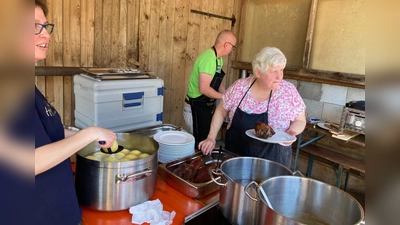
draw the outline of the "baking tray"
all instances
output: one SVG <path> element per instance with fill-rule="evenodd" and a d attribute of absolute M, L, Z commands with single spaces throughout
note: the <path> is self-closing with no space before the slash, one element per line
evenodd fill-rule
<path fill-rule="evenodd" d="M 143 128 L 129 131 L 126 132 L 129 133 L 135 133 L 150 137 L 152 137 L 156 134 L 160 132 L 167 131 L 185 131 L 183 128 L 175 125 L 169 124 L 159 124 L 161 125 L 157 125 Z"/>
<path fill-rule="evenodd" d="M 158 174 L 161 178 L 165 180 L 167 184 L 171 186 L 187 196 L 191 198 L 201 198 L 219 190 L 220 186 L 211 180 L 207 182 L 203 183 L 193 183 L 183 179 L 171 172 L 181 164 L 190 161 L 199 157 L 203 157 L 206 165 L 207 164 L 218 161 L 218 157 L 219 149 L 214 149 L 211 154 L 212 159 L 208 156 L 203 155 L 202 152 L 198 152 L 192 155 L 183 158 L 159 165 L 158 170 Z M 220 163 L 226 156 L 233 157 L 237 157 L 238 155 L 222 148 L 221 152 Z M 215 177 L 218 182 L 221 177 Z"/>
<path fill-rule="evenodd" d="M 98 80 L 109 80 L 130 79 L 154 79 L 157 78 L 151 74 L 153 73 L 135 69 L 125 68 L 127 69 L 115 68 L 81 68 L 82 71 L 84 71 L 83 74 L 91 78 Z"/>

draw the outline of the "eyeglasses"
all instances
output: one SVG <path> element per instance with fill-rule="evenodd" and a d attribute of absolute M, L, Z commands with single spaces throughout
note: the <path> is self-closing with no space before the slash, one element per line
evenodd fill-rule
<path fill-rule="evenodd" d="M 233 50 L 237 49 L 236 48 L 236 46 L 229 42 L 226 43 L 229 43 L 231 45 Z"/>
<path fill-rule="evenodd" d="M 51 34 L 52 33 L 54 28 L 54 24 L 45 24 L 35 23 L 35 35 L 38 35 L 42 33 L 44 27 L 48 33 L 49 34 Z"/>

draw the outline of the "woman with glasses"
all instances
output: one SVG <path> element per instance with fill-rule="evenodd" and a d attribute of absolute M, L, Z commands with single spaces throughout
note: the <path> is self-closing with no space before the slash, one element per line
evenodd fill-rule
<path fill-rule="evenodd" d="M 70 156 L 90 143 L 96 141 L 106 141 L 101 147 L 111 147 L 116 138 L 116 134 L 110 130 L 97 127 L 89 127 L 77 132 L 64 129 L 60 116 L 35 85 L 35 105 L 32 111 L 35 123 L 34 127 L 35 133 L 35 198 L 36 208 L 33 209 L 35 217 L 33 223 L 43 225 L 66 224 L 76 225 L 80 224 L 82 218 L 80 209 L 75 192 L 73 175 L 69 158 Z M 45 59 L 49 45 L 50 35 L 53 31 L 54 25 L 49 23 L 46 19 L 47 9 L 46 5 L 40 0 L 35 0 L 35 62 Z"/>
<path fill-rule="evenodd" d="M 270 160 L 275 161 L 287 167 L 291 167 L 292 142 L 284 143 L 265 143 L 247 136 L 245 132 L 255 127 L 256 122 L 262 122 L 272 127 L 275 131 L 280 130 L 292 135 L 299 135 L 304 129 L 306 124 L 305 111 L 305 105 L 295 86 L 287 81 L 283 80 L 283 70 L 286 65 L 286 59 L 283 53 L 279 49 L 271 47 L 265 47 L 254 58 L 252 64 L 254 76 L 237 80 L 233 85 L 228 88 L 216 110 L 212 119 L 211 128 L 206 139 L 199 144 L 199 148 L 204 154 L 208 154 L 215 148 L 215 139 L 224 119 L 228 116 L 230 120 L 227 128 L 225 148 L 242 156 L 248 156 L 264 158 Z"/>
<path fill-rule="evenodd" d="M 185 98 L 184 113 L 183 113 L 185 122 L 188 128 L 193 134 L 195 138 L 195 148 L 198 149 L 198 143 L 202 140 L 206 138 L 210 127 L 211 119 L 215 109 L 215 101 L 221 99 L 222 95 L 225 91 L 225 87 L 222 83 L 225 74 L 222 69 L 223 65 L 223 61 L 222 57 L 228 55 L 235 49 L 236 39 L 235 35 L 230 30 L 224 30 L 219 33 L 213 46 L 206 50 L 198 56 L 193 66 L 189 79 L 187 94 Z"/>

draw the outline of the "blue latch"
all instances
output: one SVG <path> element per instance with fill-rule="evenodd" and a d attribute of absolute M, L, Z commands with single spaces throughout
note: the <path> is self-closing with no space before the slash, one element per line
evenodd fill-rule
<path fill-rule="evenodd" d="M 162 121 L 163 117 L 163 113 L 162 112 L 158 114 L 156 114 L 156 121 Z"/>
<path fill-rule="evenodd" d="M 157 95 L 165 96 L 164 95 L 164 87 L 161 87 L 157 89 Z"/>

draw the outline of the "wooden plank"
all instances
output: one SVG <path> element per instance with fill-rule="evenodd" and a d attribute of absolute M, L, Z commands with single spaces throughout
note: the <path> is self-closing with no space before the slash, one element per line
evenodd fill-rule
<path fill-rule="evenodd" d="M 127 55 L 127 65 L 128 67 L 132 67 L 134 68 L 139 66 L 139 50 L 138 46 L 139 38 L 139 18 L 140 16 L 139 11 L 140 1 L 132 0 L 128 0 L 127 3 L 127 25 L 128 23 L 127 30 L 127 45 L 126 49 Z"/>
<path fill-rule="evenodd" d="M 237 56 L 237 50 L 235 50 L 229 55 L 227 63 L 225 63 L 226 68 L 224 68 L 226 73 L 225 80 L 224 78 L 224 83 L 226 88 L 230 86 L 237 78 L 238 80 L 238 72 L 231 68 L 231 66 L 232 60 L 236 60 Z M 234 17 L 236 20 L 239 13 L 240 15 L 240 0 L 230 0 L 228 1 L 227 2 L 227 7 L 225 7 L 224 15 L 228 17 Z M 231 30 L 235 35 L 237 38 L 239 30 L 237 28 L 239 27 L 237 22 L 235 22 L 235 26 L 232 27 L 232 22 L 230 21 L 224 21 L 224 27 L 230 27 Z M 237 41 L 236 46 L 239 45 Z"/>
<path fill-rule="evenodd" d="M 50 38 L 49 48 L 46 59 L 46 65 L 52 65 L 63 66 L 63 4 L 59 4 L 59 1 L 53 0 L 48 0 L 47 3 L 49 8 L 49 12 L 47 20 L 51 23 L 55 24 L 54 30 Z"/>
<path fill-rule="evenodd" d="M 111 41 L 112 25 L 112 9 L 113 1 L 111 0 L 103 0 L 103 12 L 102 21 L 101 21 L 103 25 L 102 28 L 100 35 L 102 35 L 101 54 L 102 58 L 101 59 L 101 66 L 104 67 L 109 67 L 111 63 L 111 45 L 112 39 Z"/>
<path fill-rule="evenodd" d="M 307 31 L 305 44 L 303 56 L 303 68 L 309 68 L 310 59 L 313 36 L 315 28 L 316 13 L 317 11 L 318 0 L 312 0 L 311 5 L 310 13 L 309 18 Z"/>
<path fill-rule="evenodd" d="M 63 66 L 70 66 L 79 67 L 81 63 L 81 4 L 81 0 L 72 0 L 65 4 L 64 17 L 64 25 L 65 31 L 63 35 L 66 41 L 65 45 L 68 45 L 66 49 L 64 46 L 64 59 Z M 55 101 L 54 105 L 58 111 L 62 119 L 64 124 L 72 125 L 71 124 L 72 115 L 71 112 L 74 107 L 72 103 L 72 95 L 73 91 L 71 83 L 72 83 L 71 77 L 56 76 L 54 89 L 55 93 Z"/>
<path fill-rule="evenodd" d="M 38 76 L 68 76 L 81 73 L 82 71 L 80 67 L 76 67 L 56 66 L 36 66 L 35 69 L 35 75 Z"/>
<path fill-rule="evenodd" d="M 120 28 L 124 29 L 120 26 L 120 2 L 122 1 L 112 1 L 110 6 L 110 10 L 108 12 L 108 18 L 106 19 L 110 20 L 109 27 L 110 34 L 109 36 L 110 40 L 109 44 L 110 54 L 109 62 L 106 64 L 110 67 L 119 67 L 120 56 L 119 53 L 119 38 Z"/>
<path fill-rule="evenodd" d="M 73 77 L 71 76 L 63 76 L 65 77 L 61 77 L 64 84 L 63 92 L 63 96 L 64 98 L 62 104 L 63 102 L 63 124 L 73 126 L 74 124 L 74 115 L 75 103 L 73 85 Z"/>
<path fill-rule="evenodd" d="M 54 76 L 48 76 L 50 77 L 46 77 L 46 92 L 43 93 L 46 98 L 51 105 L 54 106 L 55 99 L 54 92 Z M 56 109 L 58 110 L 57 107 Z"/>
<path fill-rule="evenodd" d="M 63 90 L 64 86 L 63 82 L 63 78 L 59 76 L 54 76 L 54 78 L 49 80 L 48 79 L 46 91 L 47 91 L 47 97 L 50 97 L 52 100 L 52 106 L 57 110 L 60 115 L 61 119 L 63 119 L 64 111 L 64 105 Z M 52 91 L 51 93 L 49 92 Z"/>
<path fill-rule="evenodd" d="M 211 24 L 213 22 L 209 21 L 212 19 L 209 16 L 201 15 L 200 29 L 200 33 L 199 37 L 197 41 L 199 41 L 199 46 L 198 53 L 197 55 L 213 45 L 215 43 L 212 41 Z M 201 1 L 201 11 L 205 12 L 209 12 L 212 13 L 213 1 L 214 0 L 205 0 Z"/>
<path fill-rule="evenodd" d="M 237 24 L 238 26 L 238 32 L 240 32 L 236 34 L 237 38 L 237 44 L 236 55 L 237 55 L 236 59 L 240 59 L 241 56 L 243 51 L 244 32 L 245 30 L 246 22 L 248 7 L 249 0 L 235 0 L 237 1 L 241 1 L 240 7 L 239 5 L 236 7 L 241 9 L 240 14 L 240 18 L 239 16 Z"/>
<path fill-rule="evenodd" d="M 183 112 L 183 106 L 184 98 L 186 94 L 187 80 L 189 74 L 186 71 L 186 47 L 188 31 L 189 10 L 189 1 L 183 0 L 175 0 L 175 8 L 173 28 L 173 42 L 172 51 L 174 55 L 171 61 L 171 75 L 169 79 L 168 79 L 171 86 L 176 88 L 174 88 L 173 105 L 176 107 L 169 108 L 170 111 L 166 113 L 168 122 L 174 124 L 178 125 L 183 126 L 184 122 L 182 116 L 176 116 L 171 109 L 175 108 L 176 112 L 179 113 Z"/>
<path fill-rule="evenodd" d="M 365 173 L 365 162 L 350 157 L 333 151 L 327 149 L 316 145 L 311 144 L 301 148 L 300 150 L 304 151 L 308 153 L 316 156 L 330 161 L 341 165 L 346 169 L 352 169 Z"/>
<path fill-rule="evenodd" d="M 80 66 L 85 67 L 92 67 L 94 60 L 94 45 L 95 39 L 94 35 L 95 25 L 95 0 L 82 0 L 81 3 L 81 53 L 80 51 L 81 57 Z"/>
<path fill-rule="evenodd" d="M 44 76 L 36 76 L 35 83 L 37 87 L 41 92 L 43 94 L 47 93 L 46 92 L 46 80 Z"/>
<path fill-rule="evenodd" d="M 103 25 L 103 21 L 102 23 L 103 17 L 103 0 L 95 0 L 95 4 L 94 6 L 95 10 L 94 19 L 94 52 L 93 61 L 94 59 L 93 66 L 96 67 L 101 67 L 103 66 L 102 57 L 102 50 L 103 42 L 102 44 Z"/>
<path fill-rule="evenodd" d="M 151 0 L 144 0 L 140 1 L 140 10 L 139 31 L 139 61 L 141 65 L 141 69 L 146 70 L 148 70 L 149 50 L 149 44 L 148 42 L 150 38 L 150 33 L 149 29 L 150 21 L 150 10 Z"/>
<path fill-rule="evenodd" d="M 160 1 L 159 22 L 159 39 L 158 46 L 160 46 L 158 56 L 158 67 L 156 72 L 157 76 L 161 77 L 164 81 L 165 92 L 164 95 L 164 110 L 163 108 L 164 115 L 169 115 L 168 118 L 164 117 L 164 120 L 171 122 L 171 118 L 173 121 L 173 117 L 178 117 L 172 112 L 176 112 L 175 104 L 176 98 L 180 93 L 174 89 L 179 88 L 179 84 L 172 82 L 179 80 L 179 74 L 175 74 L 171 73 L 172 67 L 171 69 L 172 59 L 177 56 L 172 54 L 173 46 L 173 34 L 174 30 L 172 28 L 174 25 L 174 17 L 175 1 L 162 0 Z"/>
<path fill-rule="evenodd" d="M 112 9 L 113 7 L 113 1 L 111 0 L 103 0 L 103 10 L 102 25 L 103 23 L 101 35 L 102 35 L 102 48 L 101 46 L 102 56 L 101 64 L 103 67 L 107 67 L 111 65 L 111 57 L 112 51 L 111 47 L 112 43 L 112 35 L 113 27 L 112 29 L 113 21 Z"/>
<path fill-rule="evenodd" d="M 158 55 L 160 50 L 159 41 L 159 32 L 160 26 L 159 28 L 160 19 L 159 21 L 160 5 L 160 1 L 158 0 L 151 0 L 150 14 L 149 25 L 150 38 L 151 39 L 147 40 L 147 44 L 151 45 L 149 47 L 149 58 L 148 65 L 149 71 L 157 71 L 158 65 Z"/>
<path fill-rule="evenodd" d="M 64 62 L 65 67 L 66 66 L 80 66 L 81 58 L 80 49 L 81 51 L 81 24 L 80 20 L 81 14 L 81 6 L 80 4 L 81 0 L 70 0 L 70 9 L 69 26 L 64 35 L 69 35 L 70 39 L 70 58 L 69 63 Z M 67 21 L 69 20 L 64 20 Z"/>
<path fill-rule="evenodd" d="M 118 67 L 126 68 L 127 66 L 127 26 L 128 28 L 127 19 L 128 14 L 127 7 L 127 0 L 120 0 L 119 17 L 119 21 L 118 42 L 118 62 L 116 63 Z"/>
<path fill-rule="evenodd" d="M 71 21 L 71 16 L 72 18 L 71 11 L 71 1 L 64 1 L 62 2 L 63 6 L 63 10 L 62 14 L 63 18 L 63 35 L 62 33 L 63 39 L 63 65 L 66 66 L 70 66 L 72 65 L 71 61 L 72 55 L 71 57 L 72 51 L 72 47 L 71 32 L 70 32 L 72 28 Z"/>
<path fill-rule="evenodd" d="M 186 52 L 185 81 L 186 87 L 187 89 L 188 82 L 190 75 L 194 62 L 197 57 L 199 53 L 199 41 L 200 31 L 201 15 L 191 13 L 189 14 L 188 23 L 187 33 Z M 201 1 L 190 1 L 190 7 L 189 11 L 190 13 L 190 9 L 199 10 L 201 9 Z"/>

